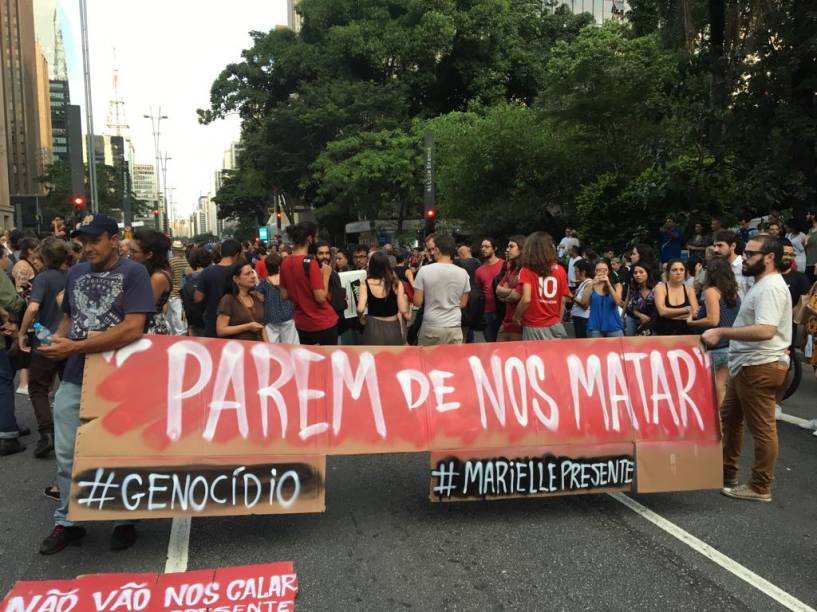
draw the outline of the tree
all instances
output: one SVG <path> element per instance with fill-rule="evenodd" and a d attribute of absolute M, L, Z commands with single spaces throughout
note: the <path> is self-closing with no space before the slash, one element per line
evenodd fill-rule
<path fill-rule="evenodd" d="M 315 203 L 319 206 L 318 215 L 320 220 L 367 218 L 394 219 L 397 223 L 397 233 L 402 233 L 404 220 L 408 217 L 419 218 L 422 213 L 422 183 L 423 155 L 420 136 L 399 130 L 382 130 L 364 132 L 332 141 L 317 158 L 312 167 L 317 186 Z M 337 224 L 329 233 L 342 234 Z"/>
<path fill-rule="evenodd" d="M 515 100 L 530 104 L 538 94 L 548 54 L 554 41 L 573 38 L 590 20 L 588 16 L 573 16 L 563 9 L 548 15 L 541 2 L 530 0 L 340 0 L 304 0 L 300 5 L 304 25 L 299 34 L 277 30 L 267 33 L 252 32 L 253 46 L 242 53 L 242 62 L 228 65 L 213 84 L 209 109 L 199 111 L 201 121 L 207 123 L 237 112 L 243 121 L 238 173 L 248 170 L 261 176 L 237 183 L 284 195 L 288 205 L 332 206 L 320 216 L 325 220 L 336 216 L 339 224 L 358 217 L 361 212 L 330 197 L 336 188 L 322 184 L 338 174 L 326 172 L 324 161 L 354 149 L 356 134 L 411 133 L 414 123 L 454 111 Z M 390 158 L 396 163 L 394 185 L 403 185 L 405 151 Z M 382 182 L 387 170 L 373 166 L 372 183 Z M 352 163 L 364 174 L 368 163 L 358 155 Z M 334 140 L 347 142 L 330 149 Z"/>
<path fill-rule="evenodd" d="M 474 232 L 496 236 L 507 236 L 529 228 L 542 228 L 555 232 L 559 223 L 557 219 L 572 202 L 579 176 L 571 175 L 573 136 L 570 130 L 547 120 L 542 112 L 519 104 L 505 104 L 478 112 L 450 114 L 432 121 L 429 126 L 437 138 L 437 184 L 440 215 L 446 218 L 463 220 Z"/>

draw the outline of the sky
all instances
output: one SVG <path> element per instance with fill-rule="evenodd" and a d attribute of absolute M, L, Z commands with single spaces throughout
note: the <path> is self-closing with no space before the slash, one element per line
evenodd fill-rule
<path fill-rule="evenodd" d="M 239 61 L 241 51 L 251 45 L 250 30 L 268 31 L 279 24 L 286 24 L 286 0 L 87 0 L 94 133 L 107 133 L 108 112 L 113 90 L 114 48 L 119 77 L 119 94 L 125 101 L 125 110 L 137 163 L 154 163 L 155 156 L 151 121 L 142 117 L 161 106 L 161 113 L 169 118 L 161 122 L 160 149 L 168 154 L 167 175 L 169 195 L 179 216 L 194 211 L 198 197 L 211 191 L 214 172 L 222 167 L 224 149 L 239 138 L 240 124 L 235 115 L 207 126 L 199 125 L 196 109 L 209 107 L 209 93 L 212 83 L 228 63 Z M 79 8 L 79 0 L 59 0 L 61 12 L 72 103 L 82 105 L 84 135 L 86 131 Z"/>

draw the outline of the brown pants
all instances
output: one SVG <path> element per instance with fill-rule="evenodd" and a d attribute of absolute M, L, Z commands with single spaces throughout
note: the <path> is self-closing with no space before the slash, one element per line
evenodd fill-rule
<path fill-rule="evenodd" d="M 29 395 L 34 411 L 40 433 L 53 433 L 53 422 L 51 405 L 49 399 L 49 393 L 55 374 L 59 374 L 61 379 L 66 361 L 54 361 L 42 356 L 35 349 L 32 353 L 29 368 Z"/>
<path fill-rule="evenodd" d="M 724 400 L 721 409 L 723 436 L 723 459 L 724 481 L 737 479 L 739 460 L 742 449 L 744 419 L 754 440 L 755 457 L 749 484 L 753 490 L 761 494 L 769 493 L 774 474 L 774 469 L 778 453 L 778 444 L 775 414 L 776 394 L 780 386 L 784 384 L 788 368 L 780 363 L 743 367 L 735 377 L 729 379 Z"/>

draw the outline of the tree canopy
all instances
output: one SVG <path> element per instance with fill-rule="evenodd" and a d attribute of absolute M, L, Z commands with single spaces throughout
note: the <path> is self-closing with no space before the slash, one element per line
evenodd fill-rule
<path fill-rule="evenodd" d="M 806 0 L 774 1 L 726 0 L 632 0 L 625 21 L 598 26 L 589 15 L 574 15 L 556 3 L 531 0 L 304 0 L 298 5 L 304 22 L 299 34 L 283 29 L 252 33 L 252 46 L 243 51 L 241 61 L 227 66 L 213 83 L 209 108 L 198 111 L 205 124 L 236 112 L 243 120 L 238 165 L 217 194 L 221 217 L 260 223 L 276 194 L 282 196 L 288 218 L 297 206 L 311 206 L 331 235 L 339 236 L 345 222 L 366 218 L 415 219 L 422 213 L 423 139 L 426 130 L 435 134 L 439 216 L 460 221 L 471 231 L 502 235 L 544 229 L 556 232 L 573 222 L 591 239 L 619 244 L 653 234 L 668 213 L 690 222 L 710 216 L 784 209 L 801 216 L 817 195 L 817 165 L 815 161 L 817 64 L 817 8 Z"/>

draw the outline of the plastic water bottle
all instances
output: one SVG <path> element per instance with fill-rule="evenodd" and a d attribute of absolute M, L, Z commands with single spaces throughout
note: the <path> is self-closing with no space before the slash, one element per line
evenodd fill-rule
<path fill-rule="evenodd" d="M 45 327 L 38 322 L 34 322 L 33 327 L 35 336 L 39 342 L 41 344 L 45 345 L 49 344 L 52 334 L 49 329 Z"/>

